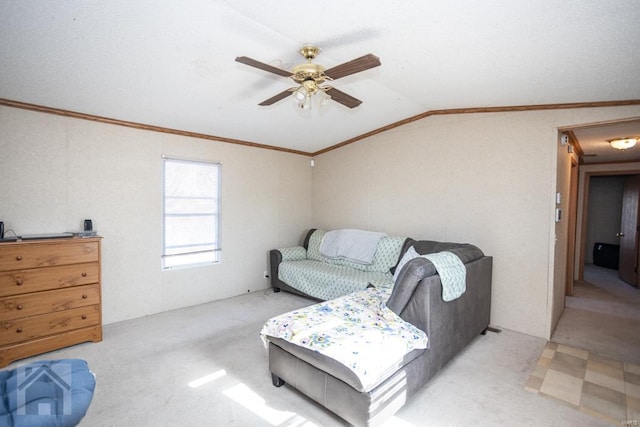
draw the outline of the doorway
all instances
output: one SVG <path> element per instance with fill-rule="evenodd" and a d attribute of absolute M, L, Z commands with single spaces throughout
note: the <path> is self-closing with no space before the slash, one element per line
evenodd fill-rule
<path fill-rule="evenodd" d="M 599 175 L 590 177 L 586 207 L 585 247 L 584 262 L 585 266 L 591 264 L 612 269 L 618 274 L 620 245 L 620 235 L 625 175 Z"/>
<path fill-rule="evenodd" d="M 635 171 L 621 171 L 616 173 L 585 173 L 583 177 L 582 200 L 582 225 L 577 230 L 576 242 L 580 242 L 580 255 L 573 258 L 578 264 L 573 279 L 584 280 L 585 265 L 591 264 L 617 270 L 618 276 L 631 286 L 638 287 L 639 278 L 638 269 L 640 258 L 640 234 L 638 230 L 640 210 L 640 174 Z M 567 296 L 573 295 L 568 285 Z"/>
<path fill-rule="evenodd" d="M 614 348 L 634 342 L 633 348 L 640 354 L 640 335 L 626 336 L 616 344 L 606 341 L 605 336 L 617 337 L 631 325 L 640 327 L 640 290 L 625 283 L 618 276 L 619 262 L 616 262 L 616 270 L 594 265 L 593 254 L 595 243 L 605 243 L 612 246 L 621 246 L 621 224 L 624 175 L 640 175 L 640 149 L 616 150 L 609 147 L 608 140 L 626 134 L 640 134 L 640 117 L 623 120 L 585 124 L 559 129 L 558 150 L 558 169 L 556 185 L 556 214 L 555 237 L 556 250 L 566 256 L 564 272 L 555 276 L 551 315 L 551 339 L 555 342 L 578 344 L 578 337 L 585 337 L 584 346 L 607 342 L 607 347 Z M 618 213 L 609 213 L 609 220 L 601 220 L 596 233 L 589 234 L 587 220 L 594 215 L 593 211 L 589 212 L 588 205 L 598 201 L 595 196 L 588 196 L 591 179 L 597 184 L 600 178 L 618 181 L 617 202 L 602 199 L 595 205 L 602 206 L 618 205 Z M 602 282 L 607 285 L 620 284 L 620 288 L 631 293 L 620 300 L 606 302 L 611 296 L 612 285 L 599 290 L 597 280 L 605 276 L 593 272 L 606 273 L 607 280 Z M 558 220 L 558 208 L 566 209 L 566 228 Z M 612 322 L 623 316 L 628 323 L 621 328 Z M 636 255 L 633 269 L 640 264 Z M 604 196 L 611 198 L 612 194 L 605 192 Z M 558 194 L 568 199 L 566 204 Z"/>
<path fill-rule="evenodd" d="M 637 231 L 640 199 L 640 169 L 600 170 L 593 171 L 581 164 L 579 194 L 575 233 L 575 263 L 569 262 L 567 273 L 572 284 L 565 297 L 565 307 L 551 336 L 551 341 L 584 349 L 617 360 L 640 363 L 640 335 L 635 331 L 640 330 L 640 289 L 629 285 L 620 278 L 619 265 L 597 265 L 606 263 L 594 262 L 594 250 L 598 244 L 614 246 L 621 246 L 623 236 L 622 221 L 626 182 L 628 203 L 636 206 L 636 210 L 627 215 L 634 219 L 633 225 Z M 638 252 L 637 243 L 633 245 L 633 264 L 637 266 Z M 639 236 L 631 236 L 630 240 L 637 242 Z"/>

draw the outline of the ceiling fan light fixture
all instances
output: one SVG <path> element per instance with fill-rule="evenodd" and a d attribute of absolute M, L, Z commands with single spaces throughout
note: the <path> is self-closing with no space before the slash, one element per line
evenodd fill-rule
<path fill-rule="evenodd" d="M 623 138 L 619 138 L 608 140 L 609 144 L 614 148 L 620 150 L 625 150 L 631 148 L 637 144 L 639 137 L 625 137 Z"/>
<path fill-rule="evenodd" d="M 318 96 L 320 100 L 319 105 L 320 107 L 324 107 L 329 104 L 330 99 L 331 101 L 331 96 L 327 94 L 324 90 L 320 90 L 318 93 Z"/>
<path fill-rule="evenodd" d="M 302 85 L 297 89 L 295 90 L 294 95 L 295 104 L 297 108 L 304 109 L 311 109 L 311 98 L 309 93 L 307 89 Z"/>
<path fill-rule="evenodd" d="M 307 97 L 307 94 L 305 88 L 301 86 L 294 93 L 296 102 L 299 103 L 304 103 Z"/>
<path fill-rule="evenodd" d="M 306 110 L 311 110 L 312 108 L 311 96 L 310 98 L 308 95 L 303 103 L 298 103 L 298 107 L 301 109 Z"/>

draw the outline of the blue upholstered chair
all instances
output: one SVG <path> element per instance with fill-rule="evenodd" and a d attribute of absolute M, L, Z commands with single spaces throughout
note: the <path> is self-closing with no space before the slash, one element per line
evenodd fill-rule
<path fill-rule="evenodd" d="M 45 427 L 76 426 L 85 415 L 92 400 L 96 382 L 94 374 L 90 370 L 86 361 L 78 359 L 63 359 L 50 361 L 39 361 L 5 371 L 0 371 L 0 390 L 1 394 L 0 409 L 0 426 L 13 427 Z"/>

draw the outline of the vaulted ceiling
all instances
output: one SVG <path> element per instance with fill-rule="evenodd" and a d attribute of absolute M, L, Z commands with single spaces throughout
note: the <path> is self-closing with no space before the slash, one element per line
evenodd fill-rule
<path fill-rule="evenodd" d="M 416 115 L 438 110 L 640 100 L 640 8 L 635 0 L 586 1 L 582 0 L 487 0 L 327 1 L 317 4 L 303 4 L 298 1 L 212 0 L 151 1 L 13 0 L 0 2 L 0 98 L 130 122 L 312 153 Z M 364 102 L 352 110 L 336 102 L 306 110 L 297 109 L 291 97 L 264 108 L 258 103 L 294 85 L 292 80 L 233 61 L 238 56 L 246 56 L 286 70 L 305 60 L 297 51 L 307 42 L 322 48 L 315 62 L 329 68 L 371 52 L 378 56 L 383 65 L 333 81 L 332 85 Z"/>

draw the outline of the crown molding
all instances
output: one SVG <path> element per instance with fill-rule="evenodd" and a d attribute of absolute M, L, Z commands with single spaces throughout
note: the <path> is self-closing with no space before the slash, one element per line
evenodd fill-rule
<path fill-rule="evenodd" d="M 127 121 L 99 116 L 45 106 L 0 98 L 0 105 L 8 106 L 16 108 L 63 116 L 132 128 L 150 131 L 178 135 L 221 142 L 258 148 L 285 152 L 307 156 L 312 156 L 312 153 L 301 151 L 241 140 L 175 129 Z"/>
<path fill-rule="evenodd" d="M 548 104 L 490 107 L 448 109 L 432 110 L 401 120 L 350 139 L 316 152 L 312 155 L 319 155 L 353 143 L 372 136 L 431 116 L 444 115 L 507 112 L 513 112 L 568 109 L 583 108 L 611 107 L 633 105 L 640 105 L 640 99 L 636 100 L 605 101 L 597 102 L 566 103 Z"/>
<path fill-rule="evenodd" d="M 511 106 L 466 108 L 431 110 L 387 125 L 315 152 L 308 152 L 218 136 L 174 129 L 88 114 L 18 101 L 0 98 L 0 105 L 51 114 L 144 130 L 190 137 L 227 143 L 284 152 L 312 157 L 328 152 L 387 131 L 431 116 L 485 113 L 514 112 L 587 108 L 612 107 L 634 105 L 640 105 L 640 99 L 632 100 L 566 103 Z"/>

